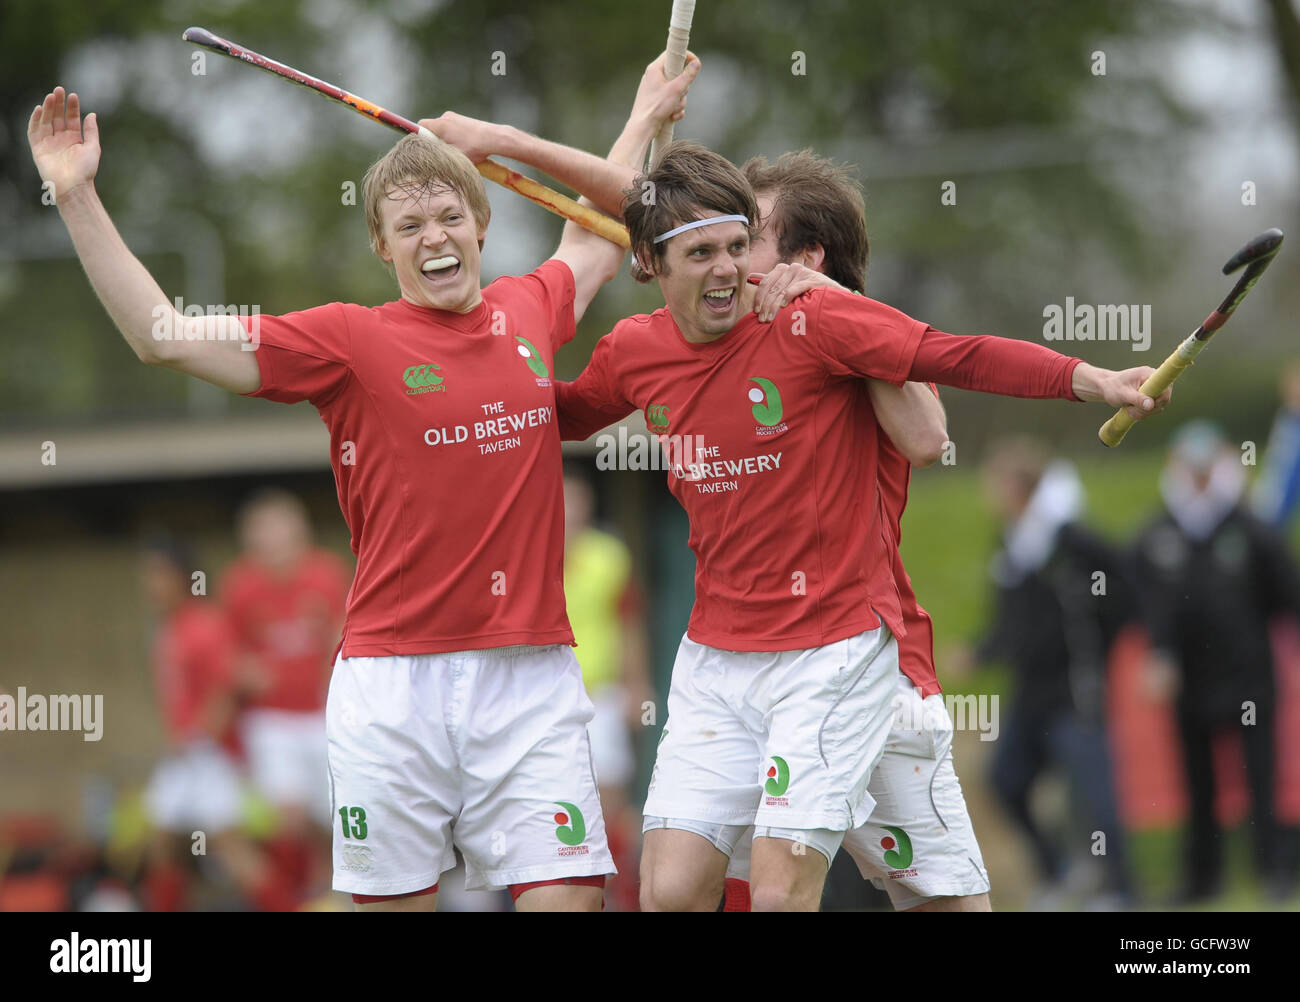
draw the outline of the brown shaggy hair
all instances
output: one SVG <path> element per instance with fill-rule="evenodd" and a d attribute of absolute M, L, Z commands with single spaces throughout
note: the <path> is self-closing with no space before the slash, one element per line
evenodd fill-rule
<path fill-rule="evenodd" d="M 864 293 L 869 250 L 862 188 L 849 166 L 837 164 L 806 149 L 799 152 L 782 154 L 774 164 L 761 156 L 750 159 L 743 167 L 743 173 L 757 194 L 772 195 L 774 202 L 771 218 L 767 225 L 774 225 L 779 255 L 785 260 L 814 245 L 820 245 L 825 252 L 824 271 L 831 279 L 850 289 Z"/>
<path fill-rule="evenodd" d="M 646 283 L 659 274 L 668 274 L 665 265 L 666 242 L 655 244 L 653 238 L 680 225 L 708 215 L 744 215 L 749 221 L 749 236 L 752 241 L 757 232 L 757 206 L 749 183 L 737 167 L 719 155 L 698 144 L 687 141 L 674 141 L 651 171 L 637 177 L 633 188 L 626 192 L 623 213 L 634 255 L 633 278 Z"/>

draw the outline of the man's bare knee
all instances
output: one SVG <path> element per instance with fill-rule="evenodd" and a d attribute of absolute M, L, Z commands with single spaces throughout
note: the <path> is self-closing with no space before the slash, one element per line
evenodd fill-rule
<path fill-rule="evenodd" d="M 520 912 L 599 912 L 602 908 L 604 888 L 590 885 L 553 884 L 528 889 L 519 895 L 515 902 L 516 910 Z"/>
<path fill-rule="evenodd" d="M 755 912 L 766 911 L 818 911 L 829 863 L 821 852 L 809 849 L 801 843 L 781 838 L 755 838 L 751 868 L 751 910 Z"/>
<path fill-rule="evenodd" d="M 769 877 L 751 886 L 751 912 L 774 912 L 791 911 L 814 912 L 819 911 L 824 880 L 814 880 L 791 873 L 782 875 L 775 880 Z"/>
<path fill-rule="evenodd" d="M 693 884 L 681 879 L 661 876 L 647 885 L 643 884 L 641 891 L 641 907 L 644 912 L 703 912 L 716 911 L 723 894 L 724 882 L 719 880 L 715 886 L 711 884 Z"/>
<path fill-rule="evenodd" d="M 642 911 L 715 911 L 722 896 L 728 857 L 707 839 L 696 833 L 673 829 L 653 829 L 645 834 L 642 857 L 640 902 Z"/>

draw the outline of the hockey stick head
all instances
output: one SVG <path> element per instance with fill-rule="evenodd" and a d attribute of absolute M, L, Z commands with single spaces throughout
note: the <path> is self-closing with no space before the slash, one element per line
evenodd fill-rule
<path fill-rule="evenodd" d="M 1206 340 L 1225 323 L 1261 276 L 1278 252 L 1284 236 L 1280 229 L 1272 228 L 1256 237 L 1240 249 L 1223 267 L 1224 274 L 1230 274 L 1245 266 L 1245 270 L 1219 308 L 1207 318 L 1195 335 L 1198 340 Z"/>
<path fill-rule="evenodd" d="M 1257 271 L 1262 271 L 1277 253 L 1284 238 L 1283 232 L 1277 228 L 1271 228 L 1250 241 L 1234 254 L 1223 267 L 1223 274 L 1228 275 L 1247 265 L 1259 265 Z"/>
<path fill-rule="evenodd" d="M 230 54 L 230 45 L 225 41 L 203 27 L 193 26 L 182 32 L 182 40 L 216 50 L 225 54 Z"/>

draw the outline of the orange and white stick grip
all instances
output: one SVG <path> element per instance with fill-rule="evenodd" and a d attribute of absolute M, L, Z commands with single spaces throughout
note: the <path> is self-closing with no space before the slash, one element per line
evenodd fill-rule
<path fill-rule="evenodd" d="M 1195 358 L 1209 343 L 1209 339 L 1198 339 L 1196 335 L 1202 332 L 1199 328 L 1182 343 L 1141 386 L 1141 392 L 1154 399 L 1159 397 L 1193 362 Z M 1128 413 L 1126 408 L 1121 407 L 1099 430 L 1099 439 L 1108 447 L 1118 446 L 1136 422 Z"/>
<path fill-rule="evenodd" d="M 696 0 L 674 0 L 670 20 L 665 63 L 665 75 L 667 79 L 673 79 L 683 71 Z M 651 145 L 649 163 L 653 167 L 664 149 L 673 139 L 674 123 L 669 120 L 664 122 Z"/>
<path fill-rule="evenodd" d="M 630 240 L 627 229 L 623 224 L 536 181 L 491 159 L 487 159 L 474 165 L 483 177 L 508 189 L 608 240 L 626 249 L 630 248 Z M 434 133 L 426 128 L 418 127 L 419 134 L 437 138 Z"/>
<path fill-rule="evenodd" d="M 474 165 L 484 177 L 517 193 L 541 206 L 626 249 L 630 249 L 630 240 L 627 228 L 622 224 L 592 208 L 585 206 L 522 174 L 490 159 Z"/>

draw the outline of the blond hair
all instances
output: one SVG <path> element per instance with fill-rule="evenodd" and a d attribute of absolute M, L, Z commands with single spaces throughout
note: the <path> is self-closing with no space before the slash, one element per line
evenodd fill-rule
<path fill-rule="evenodd" d="M 433 136 L 409 134 L 397 142 L 391 150 L 369 167 L 363 179 L 363 197 L 366 221 L 372 251 L 379 255 L 383 232 L 382 200 L 396 190 L 414 198 L 435 188 L 448 188 L 460 196 L 473 216 L 480 231 L 487 229 L 491 212 L 482 177 L 467 156 L 458 149 Z"/>

